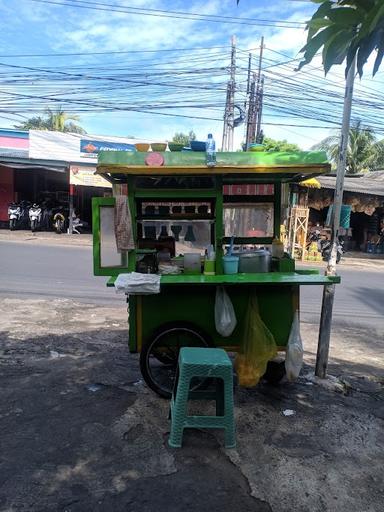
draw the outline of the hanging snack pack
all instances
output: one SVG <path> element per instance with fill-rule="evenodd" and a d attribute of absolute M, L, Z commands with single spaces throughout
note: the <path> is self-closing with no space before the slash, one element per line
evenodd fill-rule
<path fill-rule="evenodd" d="M 237 372 L 239 385 L 245 387 L 252 387 L 256 386 L 260 379 L 265 373 L 268 361 L 274 358 L 277 353 L 277 347 L 273 336 L 261 318 L 259 312 L 257 296 L 255 292 L 251 292 L 246 315 L 244 331 L 240 352 L 236 355 L 235 366 Z"/>
<path fill-rule="evenodd" d="M 296 311 L 294 317 L 288 341 L 286 353 L 285 365 L 287 378 L 289 381 L 293 381 L 297 379 L 300 373 L 302 367 L 303 361 L 303 346 L 301 337 L 300 332 L 298 311 Z"/>
<path fill-rule="evenodd" d="M 233 332 L 236 326 L 237 322 L 236 317 L 232 303 L 228 295 L 223 286 L 216 287 L 215 310 L 215 326 L 217 331 L 221 336 L 226 337 L 230 336 Z"/>

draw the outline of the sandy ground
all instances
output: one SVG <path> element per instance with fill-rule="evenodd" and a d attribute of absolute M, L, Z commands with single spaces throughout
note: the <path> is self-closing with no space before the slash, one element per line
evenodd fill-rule
<path fill-rule="evenodd" d="M 221 431 L 187 431 L 181 451 L 168 448 L 168 402 L 157 397 L 142 382 L 138 367 L 138 356 L 127 351 L 127 315 L 123 298 L 120 308 L 77 303 L 69 299 L 43 300 L 5 298 L 0 300 L 0 419 L 1 436 L 0 469 L 0 511 L 131 511 L 209 511 L 338 512 L 382 512 L 384 496 L 384 391 L 384 331 L 343 327 L 333 331 L 329 379 L 321 383 L 312 378 L 317 337 L 316 326 L 303 323 L 302 330 L 306 351 L 304 373 L 295 384 L 285 383 L 274 388 L 264 383 L 252 390 L 237 389 L 235 395 L 237 431 L 237 450 L 225 450 Z M 286 408 L 294 411 L 293 416 L 283 416 Z"/>

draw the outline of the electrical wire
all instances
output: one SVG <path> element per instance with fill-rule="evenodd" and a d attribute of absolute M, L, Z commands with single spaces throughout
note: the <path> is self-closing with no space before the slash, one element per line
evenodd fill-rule
<path fill-rule="evenodd" d="M 34 2 L 55 5 L 66 7 L 71 7 L 101 11 L 114 12 L 144 16 L 150 16 L 164 18 L 182 19 L 187 20 L 240 25 L 261 26 L 270 26 L 282 28 L 297 29 L 303 29 L 305 26 L 305 22 L 293 22 L 282 20 L 267 20 L 229 17 L 209 15 L 194 13 L 148 9 L 141 8 L 127 7 L 122 6 L 117 8 L 112 4 L 108 4 L 92 2 L 88 2 L 81 0 L 68 0 L 64 3 L 56 0 L 28 0 Z"/>

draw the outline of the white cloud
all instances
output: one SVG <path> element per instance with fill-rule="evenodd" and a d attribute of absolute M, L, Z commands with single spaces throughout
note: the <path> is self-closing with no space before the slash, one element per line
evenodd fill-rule
<path fill-rule="evenodd" d="M 226 67 L 229 62 L 229 47 L 230 36 L 235 33 L 238 39 L 238 46 L 243 49 L 259 47 L 261 34 L 265 37 L 265 65 L 289 59 L 272 51 L 295 57 L 306 41 L 305 30 L 288 28 L 201 22 L 188 20 L 108 12 L 40 4 L 26 0 L 20 0 L 20 16 L 16 22 L 20 25 L 25 24 L 31 32 L 31 36 L 44 42 L 41 52 L 93 52 L 141 50 L 145 49 L 162 50 L 168 48 L 192 48 L 206 46 L 229 46 L 224 50 L 208 50 L 202 54 L 206 60 L 203 65 L 207 68 L 211 59 L 213 68 Z M 162 139 L 171 137 L 175 131 L 188 131 L 193 128 L 201 139 L 211 130 L 219 146 L 221 141 L 222 125 L 220 121 L 208 121 L 138 113 L 134 112 L 118 113 L 103 112 L 95 114 L 86 113 L 81 115 L 85 127 L 89 132 L 104 131 L 109 134 L 134 135 Z M 307 20 L 316 7 L 313 3 L 289 2 L 282 0 L 241 0 L 237 9 L 235 0 L 192 1 L 187 4 L 178 0 L 166 3 L 162 0 L 131 0 L 128 5 L 148 8 L 241 17 L 290 21 L 295 22 Z M 222 118 L 227 76 L 222 72 L 220 77 L 212 75 L 190 83 L 185 76 L 179 84 L 216 85 L 218 89 L 213 93 L 202 90 L 150 87 L 132 87 L 139 84 L 122 83 L 115 94 L 121 94 L 121 99 L 133 107 L 142 108 L 145 103 L 188 101 L 200 102 L 200 97 L 206 104 L 212 99 L 214 106 L 205 112 L 197 108 L 169 109 L 170 113 Z M 113 66 L 125 67 L 127 76 L 135 66 L 137 73 L 136 82 L 143 82 L 159 68 L 166 69 L 199 67 L 195 57 L 201 53 L 191 52 L 148 54 L 128 54 L 107 57 L 93 56 L 76 58 L 72 63 L 79 66 L 102 65 L 112 70 Z M 323 89 L 330 91 L 341 90 L 344 82 L 343 67 L 333 70 L 325 82 L 320 58 L 316 58 L 312 66 L 306 66 L 299 74 L 293 70 L 295 66 L 270 68 L 284 78 L 292 78 L 310 86 L 321 79 Z M 269 136 L 296 141 L 303 147 L 308 147 L 327 134 L 329 130 L 265 125 L 265 130 Z M 294 117 L 290 118 L 268 117 L 273 111 L 267 104 L 265 122 L 296 124 L 310 124 L 315 121 Z M 380 91 L 379 80 L 370 81 L 368 69 L 361 84 L 357 79 L 355 91 L 367 93 L 367 87 L 373 88 L 373 94 Z M 47 92 L 69 96 L 66 83 L 58 85 L 46 83 Z M 85 94 L 93 95 L 100 101 L 109 101 L 108 91 L 93 92 L 90 85 Z M 238 148 L 243 138 L 243 126 L 234 131 Z M 238 53 L 238 64 L 245 69 L 247 55 Z M 43 62 L 42 67 L 52 67 L 53 60 Z M 69 60 L 60 60 L 59 65 L 72 64 Z M 6 2 L 0 0 L 0 5 L 9 9 Z M 76 105 L 69 106 L 72 110 L 76 110 Z M 372 67 L 372 58 L 367 67 Z M 246 77 L 244 72 L 239 81 Z"/>

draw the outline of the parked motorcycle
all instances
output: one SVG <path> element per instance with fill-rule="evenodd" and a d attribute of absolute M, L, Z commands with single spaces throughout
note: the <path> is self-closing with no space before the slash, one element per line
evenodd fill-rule
<path fill-rule="evenodd" d="M 41 220 L 42 209 L 41 208 L 38 204 L 34 203 L 29 209 L 29 216 L 31 231 L 34 232 L 39 228 Z"/>
<path fill-rule="evenodd" d="M 19 204 L 21 211 L 19 224 L 18 228 L 19 227 L 22 229 L 29 229 L 30 225 L 29 216 L 29 210 L 31 206 L 30 202 L 26 200 L 22 200 Z"/>
<path fill-rule="evenodd" d="M 332 244 L 331 240 L 324 239 L 319 241 L 321 253 L 323 260 L 328 262 L 331 256 Z M 344 242 L 339 238 L 337 242 L 337 248 L 336 263 L 339 263 L 343 254 L 344 254 L 343 246 Z"/>
<path fill-rule="evenodd" d="M 60 208 L 59 211 L 56 211 L 53 216 L 53 226 L 56 233 L 60 234 L 64 232 L 65 230 L 66 217 L 65 217 L 64 213 Z"/>
<path fill-rule="evenodd" d="M 20 221 L 21 215 L 21 210 L 20 206 L 16 203 L 11 203 L 8 208 L 8 210 L 9 226 L 10 230 L 15 230 L 18 225 Z"/>

